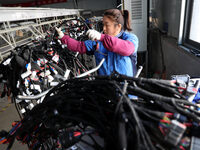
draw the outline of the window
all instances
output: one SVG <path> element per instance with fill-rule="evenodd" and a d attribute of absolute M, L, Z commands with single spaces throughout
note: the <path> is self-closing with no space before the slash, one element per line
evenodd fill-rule
<path fill-rule="evenodd" d="M 200 12 L 199 14 L 200 6 L 200 1 L 198 0 L 194 0 L 193 4 L 192 15 L 190 28 L 189 39 L 194 41 L 200 43 L 200 29 L 199 31 L 200 27 L 199 25 L 200 23 Z"/>
<path fill-rule="evenodd" d="M 182 41 L 181 44 L 187 47 L 192 50 L 198 50 L 200 53 L 200 25 L 199 27 L 200 21 L 200 12 L 199 14 L 200 8 L 200 0 L 187 0 L 184 7 L 185 7 L 184 23 L 183 28 L 183 33 L 181 41 Z"/>

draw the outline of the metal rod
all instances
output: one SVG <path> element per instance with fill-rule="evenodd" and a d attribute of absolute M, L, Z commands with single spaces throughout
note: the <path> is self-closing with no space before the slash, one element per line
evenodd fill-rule
<path fill-rule="evenodd" d="M 7 34 L 6 33 L 8 41 L 11 43 L 11 40 L 9 35 Z M 7 27 L 5 22 L 3 22 L 4 28 L 6 31 L 7 29 Z"/>
<path fill-rule="evenodd" d="M 32 26 L 36 32 L 37 31 L 44 39 L 46 37 L 34 26 Z"/>
<path fill-rule="evenodd" d="M 135 76 L 135 78 L 138 78 L 143 68 L 142 66 L 139 66 L 139 68 Z"/>
<path fill-rule="evenodd" d="M 12 33 L 11 36 L 14 46 L 16 47 L 16 43 L 13 35 Z M 7 21 L 7 26 L 8 24 L 9 29 L 11 29 L 10 24 L 11 23 Z"/>
<path fill-rule="evenodd" d="M 19 30 L 21 30 L 29 28 L 32 26 L 37 27 L 41 25 L 45 25 L 55 23 L 61 21 L 59 20 L 54 20 L 50 21 L 47 21 L 40 24 L 34 24 L 36 23 L 32 24 L 34 23 L 30 24 L 21 26 L 20 27 L 16 27 L 4 30 L 0 30 L 0 34 L 1 34 L 14 31 Z M 61 19 L 64 20 L 69 20 L 74 18 L 69 18 L 67 19 Z"/>
<path fill-rule="evenodd" d="M 38 35 L 30 28 L 27 29 L 30 30 L 33 34 L 34 35 L 37 37 Z"/>
<path fill-rule="evenodd" d="M 24 100 L 36 100 L 46 95 L 52 88 L 49 89 L 37 95 L 31 96 L 27 96 L 19 95 L 18 94 L 17 99 Z"/>
<path fill-rule="evenodd" d="M 85 76 L 98 70 L 102 65 L 105 60 L 105 58 L 103 58 L 97 67 L 94 68 L 82 74 L 75 77 L 76 78 L 80 78 Z"/>
<path fill-rule="evenodd" d="M 5 41 L 13 48 L 15 47 L 1 34 L 0 33 L 0 37 Z"/>
<path fill-rule="evenodd" d="M 43 31 L 40 18 L 38 19 L 39 21 L 39 26 L 42 33 L 43 35 L 44 33 L 44 31 Z"/>

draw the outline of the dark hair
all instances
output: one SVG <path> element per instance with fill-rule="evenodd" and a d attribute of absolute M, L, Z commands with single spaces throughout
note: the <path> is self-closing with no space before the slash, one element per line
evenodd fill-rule
<path fill-rule="evenodd" d="M 129 11 L 127 10 L 123 10 L 124 24 L 124 28 L 129 31 L 132 31 L 131 27 L 130 16 Z"/>
<path fill-rule="evenodd" d="M 104 16 L 108 17 L 108 18 L 117 23 L 122 25 L 123 29 L 125 30 L 132 31 L 130 23 L 130 16 L 128 10 L 125 10 L 121 11 L 117 9 L 108 9 L 110 10 L 106 10 L 104 13 Z"/>

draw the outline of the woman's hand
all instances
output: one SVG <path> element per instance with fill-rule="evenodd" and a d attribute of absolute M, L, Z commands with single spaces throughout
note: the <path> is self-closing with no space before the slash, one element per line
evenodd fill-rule
<path fill-rule="evenodd" d="M 87 36 L 88 34 L 89 39 L 94 40 L 100 40 L 101 38 L 101 33 L 100 33 L 97 31 L 93 29 L 89 29 L 86 34 Z"/>
<path fill-rule="evenodd" d="M 64 34 L 61 30 L 61 28 L 59 28 L 55 27 L 56 30 L 59 36 L 58 37 L 60 40 L 64 35 Z"/>

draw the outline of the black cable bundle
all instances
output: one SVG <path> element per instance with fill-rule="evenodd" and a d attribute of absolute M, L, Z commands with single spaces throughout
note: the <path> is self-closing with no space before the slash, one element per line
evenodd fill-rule
<path fill-rule="evenodd" d="M 132 78 L 116 74 L 109 76 L 87 77 L 76 79 L 70 79 L 61 83 L 50 91 L 46 96 L 43 103 L 36 105 L 24 118 L 17 127 L 11 130 L 7 136 L 7 141 L 12 141 L 15 137 L 24 143 L 28 143 L 30 149 L 53 149 L 58 150 L 63 148 L 65 149 L 75 145 L 80 147 L 84 145 L 88 149 L 149 149 L 188 149 L 190 146 L 189 142 L 193 135 L 194 131 L 198 131 L 200 119 L 199 118 L 198 107 L 182 98 L 184 95 L 177 94 L 179 87 L 166 80 L 160 80 L 140 78 Z M 170 93 L 170 97 L 161 94 L 165 89 Z M 130 100 L 131 94 L 138 96 L 137 100 Z M 164 90 L 156 90 L 159 87 Z"/>

